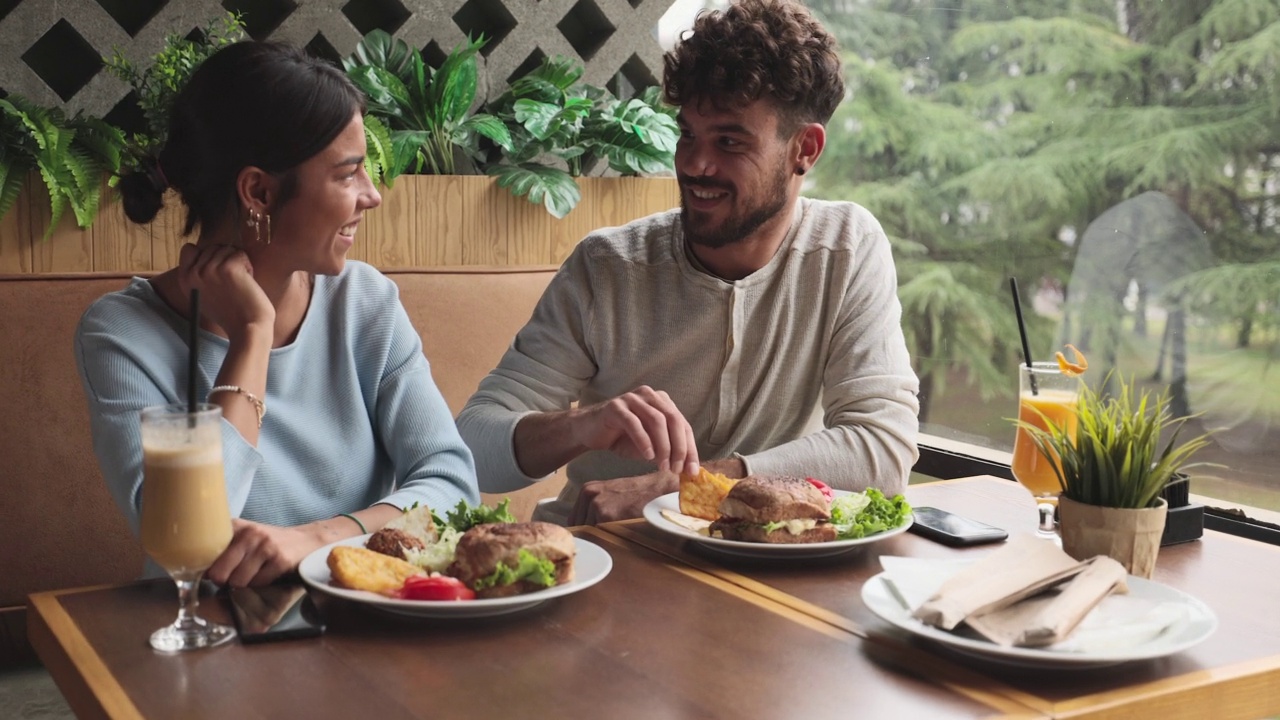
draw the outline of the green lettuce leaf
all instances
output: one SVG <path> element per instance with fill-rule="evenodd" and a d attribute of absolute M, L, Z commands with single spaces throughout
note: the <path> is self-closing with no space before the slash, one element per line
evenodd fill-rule
<path fill-rule="evenodd" d="M 554 563 L 548 560 L 540 560 L 527 550 L 521 549 L 518 553 L 517 558 L 518 562 L 516 567 L 512 568 L 503 563 L 499 563 L 493 573 L 477 581 L 472 588 L 477 591 L 492 587 L 500 587 L 524 580 L 531 583 L 548 587 L 555 585 L 555 577 L 556 573 Z"/>
<path fill-rule="evenodd" d="M 444 523 L 437 524 L 447 524 L 462 533 L 476 525 L 491 523 L 513 523 L 517 521 L 508 508 L 511 499 L 505 498 L 495 509 L 482 505 L 471 507 L 464 500 L 460 500 L 455 509 L 448 512 Z"/>
<path fill-rule="evenodd" d="M 836 526 L 838 539 L 843 540 L 862 538 L 900 526 L 911 511 L 910 506 L 900 493 L 889 499 L 878 489 L 869 487 L 866 491 L 836 498 L 832 504 L 832 524 Z"/>

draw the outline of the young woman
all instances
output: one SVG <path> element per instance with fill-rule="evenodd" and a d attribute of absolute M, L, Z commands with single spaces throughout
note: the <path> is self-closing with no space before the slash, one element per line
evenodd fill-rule
<path fill-rule="evenodd" d="M 234 525 L 233 541 L 206 574 L 217 583 L 262 585 L 291 570 L 314 548 L 379 527 L 414 501 L 441 508 L 479 500 L 472 456 L 456 430 L 394 284 L 370 266 L 345 260 L 364 214 L 382 201 L 364 170 L 363 98 L 340 70 L 288 46 L 245 41 L 223 49 L 203 63 L 174 102 L 166 145 L 143 169 L 120 182 L 126 215 L 137 223 L 152 221 L 171 187 L 187 208 L 186 235 L 198 230 L 196 242 L 182 247 L 177 267 L 98 299 L 85 314 L 76 333 L 76 354 L 90 407 L 95 450 L 112 495 L 137 532 L 143 471 L 138 412 L 145 406 L 187 402 L 189 322 L 199 323 L 197 399 L 222 406 L 225 476 Z M 200 289 L 200 317 L 193 317 L 188 299 L 193 288 Z"/>

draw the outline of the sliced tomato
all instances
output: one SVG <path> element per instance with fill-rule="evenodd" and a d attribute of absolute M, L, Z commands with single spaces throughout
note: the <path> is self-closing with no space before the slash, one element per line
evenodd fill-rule
<path fill-rule="evenodd" d="M 811 477 L 807 477 L 806 480 L 817 488 L 824 496 L 829 504 L 834 498 L 834 494 L 831 488 L 822 481 Z"/>
<path fill-rule="evenodd" d="M 400 599 L 438 601 L 458 601 L 475 599 L 477 594 L 456 578 L 440 575 L 435 576 L 415 576 L 407 579 L 397 595 Z"/>

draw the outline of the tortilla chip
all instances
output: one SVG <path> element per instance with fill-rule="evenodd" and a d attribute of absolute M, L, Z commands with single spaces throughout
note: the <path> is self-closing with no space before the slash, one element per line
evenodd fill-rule
<path fill-rule="evenodd" d="M 713 522 L 720 518 L 718 507 L 738 480 L 710 471 L 701 466 L 697 475 L 680 474 L 679 505 L 681 513 Z"/>

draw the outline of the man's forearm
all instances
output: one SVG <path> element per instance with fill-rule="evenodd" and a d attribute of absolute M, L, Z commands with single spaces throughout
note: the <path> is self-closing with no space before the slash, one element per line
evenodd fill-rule
<path fill-rule="evenodd" d="M 822 430 L 749 456 L 753 472 L 763 474 L 814 477 L 837 489 L 857 492 L 874 486 L 888 494 L 901 492 L 917 455 L 914 441 L 916 430 L 914 424 L 904 424 L 900 427 L 839 426 Z"/>
<path fill-rule="evenodd" d="M 576 442 L 570 428 L 576 408 L 563 411 L 527 414 L 516 423 L 513 440 L 515 459 L 521 471 L 529 477 L 541 477 L 554 472 L 585 452 L 588 448 Z"/>

